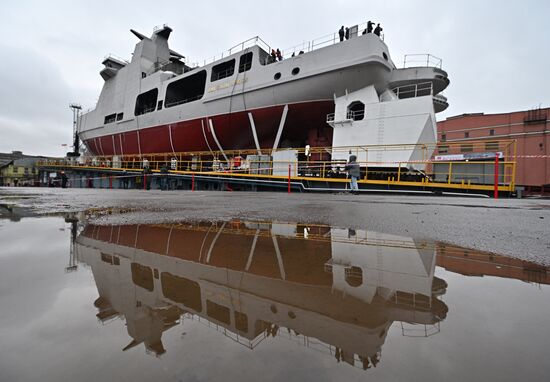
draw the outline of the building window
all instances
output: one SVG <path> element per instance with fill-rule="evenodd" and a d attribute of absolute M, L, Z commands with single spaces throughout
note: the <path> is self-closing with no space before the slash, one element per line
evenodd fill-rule
<path fill-rule="evenodd" d="M 19 167 L 14 166 L 13 169 L 13 173 L 15 174 L 19 173 Z"/>
<path fill-rule="evenodd" d="M 442 145 L 438 147 L 438 153 L 441 154 L 447 154 L 448 152 L 449 147 L 445 145 Z"/>
<path fill-rule="evenodd" d="M 490 129 L 489 134 L 490 136 L 494 136 L 495 134 L 495 130 L 494 129 Z"/>
<path fill-rule="evenodd" d="M 252 65 L 253 54 L 254 53 L 250 52 L 240 56 L 239 67 L 239 73 L 241 73 L 250 70 Z"/>
<path fill-rule="evenodd" d="M 446 141 L 446 133 L 442 133 L 441 137 L 441 141 L 444 142 Z"/>
<path fill-rule="evenodd" d="M 488 151 L 497 151 L 499 149 L 499 145 L 498 142 L 486 142 L 485 145 L 485 150 Z"/>
<path fill-rule="evenodd" d="M 155 111 L 157 101 L 158 93 L 158 88 L 153 88 L 155 89 L 150 90 L 139 95 L 136 100 L 135 111 L 135 116 L 137 116 Z"/>
<path fill-rule="evenodd" d="M 167 87 L 164 107 L 172 107 L 181 104 L 191 102 L 203 98 L 206 79 L 206 70 L 201 71 L 171 83 Z"/>
<path fill-rule="evenodd" d="M 463 144 L 460 146 L 461 152 L 472 152 L 473 150 L 473 144 Z"/>
<path fill-rule="evenodd" d="M 470 137 L 470 133 L 469 132 L 465 132 L 464 134 L 464 138 L 469 138 Z"/>
<path fill-rule="evenodd" d="M 231 60 L 223 63 L 221 63 L 212 67 L 211 82 L 212 82 L 225 78 L 232 76 L 234 72 L 235 66 L 235 59 Z"/>

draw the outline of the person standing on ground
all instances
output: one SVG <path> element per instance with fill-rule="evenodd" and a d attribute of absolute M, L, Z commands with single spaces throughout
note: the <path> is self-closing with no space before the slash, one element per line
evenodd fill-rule
<path fill-rule="evenodd" d="M 345 165 L 345 170 L 348 171 L 350 178 L 351 183 L 350 184 L 350 188 L 352 192 L 354 191 L 358 191 L 358 187 L 357 180 L 359 179 L 360 175 L 360 167 L 356 160 L 358 158 L 354 155 L 350 155 L 349 160 L 346 166 Z"/>
<path fill-rule="evenodd" d="M 380 37 L 380 33 L 381 33 L 383 29 L 380 25 L 379 22 L 374 30 L 374 34 Z"/>
<path fill-rule="evenodd" d="M 344 39 L 345 32 L 344 31 L 344 26 L 342 26 L 339 30 L 339 35 L 340 41 L 341 43 Z"/>

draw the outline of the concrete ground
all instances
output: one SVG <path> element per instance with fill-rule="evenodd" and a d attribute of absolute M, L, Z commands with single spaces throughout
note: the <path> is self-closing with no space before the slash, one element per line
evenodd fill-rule
<path fill-rule="evenodd" d="M 233 218 L 244 220 L 259 220 L 326 224 L 342 228 L 365 229 L 420 239 L 429 239 L 520 258 L 550 266 L 550 200 L 536 199 L 498 199 L 393 195 L 305 194 L 230 192 L 152 191 L 134 190 L 26 188 L 1 188 L 0 193 L 0 206 L 16 206 L 19 216 L 33 216 L 56 213 L 77 212 L 95 209 L 88 213 L 89 219 L 105 224 L 170 222 L 185 220 L 223 220 Z M 6 208 L 0 208 L 0 218 L 7 215 Z"/>

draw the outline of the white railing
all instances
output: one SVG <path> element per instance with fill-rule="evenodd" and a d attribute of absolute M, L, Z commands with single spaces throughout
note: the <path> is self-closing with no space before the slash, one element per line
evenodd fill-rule
<path fill-rule="evenodd" d="M 203 66 L 208 64 L 224 58 L 236 53 L 243 51 L 246 49 L 256 45 L 260 46 L 264 50 L 269 53 L 271 51 L 271 47 L 263 40 L 259 36 L 255 36 L 244 41 L 232 47 L 218 55 L 203 60 Z M 198 66 L 198 63 L 193 63 L 195 64 L 189 66 Z"/>
<path fill-rule="evenodd" d="M 306 41 L 301 44 L 295 45 L 281 50 L 283 57 L 288 57 L 293 54 L 297 55 L 300 52 L 308 52 L 327 46 L 333 45 L 340 42 L 339 34 L 337 30 L 336 32 L 319 37 L 309 41 Z M 367 27 L 367 23 L 357 24 L 357 35 L 350 36 L 350 38 L 359 36 L 363 34 Z M 384 36 L 381 32 L 380 38 L 384 41 Z M 352 26 L 353 29 L 356 26 Z"/>
<path fill-rule="evenodd" d="M 113 60 L 118 61 L 122 64 L 127 64 L 131 63 L 129 61 L 117 56 L 113 54 L 110 53 L 105 56 L 104 57 L 103 61 L 110 59 L 115 59 Z"/>
<path fill-rule="evenodd" d="M 421 96 L 433 95 L 433 82 L 423 82 L 423 83 L 404 85 L 394 88 L 392 90 L 398 98 L 415 98 Z"/>
<path fill-rule="evenodd" d="M 342 121 L 336 121 L 337 122 L 344 122 L 362 120 L 364 117 L 365 113 L 362 109 L 358 111 L 348 110 L 346 114 L 346 119 Z M 335 121 L 335 113 L 328 113 L 326 117 L 326 122 L 329 124 L 334 123 Z"/>
<path fill-rule="evenodd" d="M 163 29 L 167 27 L 169 28 L 170 27 L 166 24 L 162 24 L 162 25 L 155 26 L 153 29 L 153 33 L 157 32 L 159 30 Z"/>
<path fill-rule="evenodd" d="M 408 54 L 404 56 L 403 64 L 403 68 L 416 67 L 435 67 L 441 69 L 442 67 L 442 59 L 430 54 Z"/>
<path fill-rule="evenodd" d="M 297 55 L 301 52 L 306 53 L 323 47 L 332 45 L 340 42 L 338 30 L 336 32 L 319 37 L 281 50 L 282 56 L 288 58 L 293 54 Z M 240 43 L 223 52 L 219 55 L 214 56 L 208 59 L 203 60 L 203 66 L 242 51 L 255 45 L 259 45 L 263 49 L 269 54 L 273 48 L 258 36 L 255 36 Z M 352 38 L 363 34 L 367 27 L 367 23 L 365 22 L 357 25 L 357 35 L 349 36 Z M 384 36 L 382 32 L 379 37 L 384 41 Z"/>

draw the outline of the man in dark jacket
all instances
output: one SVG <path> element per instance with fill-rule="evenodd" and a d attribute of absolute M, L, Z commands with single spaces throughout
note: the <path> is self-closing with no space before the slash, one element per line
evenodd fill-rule
<path fill-rule="evenodd" d="M 351 182 L 350 187 L 352 192 L 354 191 L 358 191 L 358 187 L 357 180 L 359 179 L 360 175 L 360 167 L 356 160 L 358 159 L 355 155 L 351 155 L 349 159 L 348 163 L 345 167 L 345 170 L 348 171 L 350 178 Z"/>
<path fill-rule="evenodd" d="M 341 43 L 344 39 L 345 32 L 344 31 L 344 26 L 342 26 L 339 30 L 339 35 L 340 41 Z"/>
<path fill-rule="evenodd" d="M 378 23 L 374 31 L 374 34 L 380 37 L 380 35 L 383 29 L 380 25 L 379 23 Z"/>
<path fill-rule="evenodd" d="M 367 33 L 371 33 L 373 32 L 373 28 L 374 24 L 373 22 L 369 20 L 367 23 L 367 30 L 366 28 Z"/>

